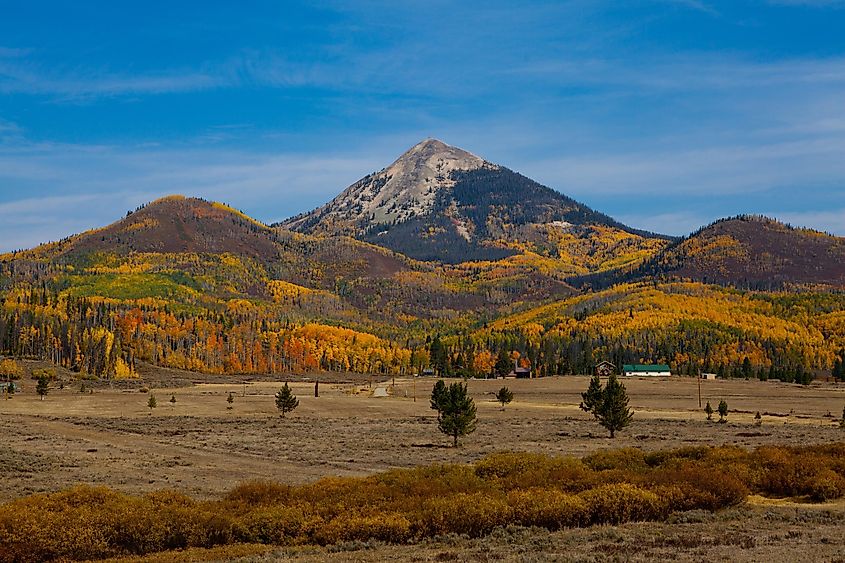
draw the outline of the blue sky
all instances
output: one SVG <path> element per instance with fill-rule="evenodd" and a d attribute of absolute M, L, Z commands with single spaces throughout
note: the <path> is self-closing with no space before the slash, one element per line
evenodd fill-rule
<path fill-rule="evenodd" d="M 636 227 L 682 235 L 721 216 L 758 212 L 845 236 L 845 1 L 771 0 L 716 2 L 697 0 L 515 2 L 188 2 L 0 2 L 0 250 L 27 247 L 111 222 L 139 204 L 173 192 L 227 202 L 266 222 L 273 222 L 321 204 L 366 173 L 380 169 L 422 138 L 436 137 L 518 171 Z"/>

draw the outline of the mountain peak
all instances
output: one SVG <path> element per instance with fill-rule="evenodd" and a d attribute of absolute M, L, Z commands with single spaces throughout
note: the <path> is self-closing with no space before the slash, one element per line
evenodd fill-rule
<path fill-rule="evenodd" d="M 438 157 L 446 159 L 465 160 L 471 160 L 482 161 L 479 157 L 463 149 L 447 144 L 440 140 L 435 138 L 426 138 L 415 145 L 408 150 L 399 157 L 398 161 L 409 159 L 426 159 L 434 157 Z"/>
<path fill-rule="evenodd" d="M 357 235 L 364 229 L 380 224 L 384 225 L 400 223 L 430 213 L 443 190 L 454 186 L 453 173 L 471 171 L 484 167 L 497 168 L 474 154 L 432 138 L 427 138 L 413 146 L 387 167 L 356 182 L 327 204 L 308 214 L 290 219 L 283 224 L 286 228 L 309 231 L 316 230 Z"/>

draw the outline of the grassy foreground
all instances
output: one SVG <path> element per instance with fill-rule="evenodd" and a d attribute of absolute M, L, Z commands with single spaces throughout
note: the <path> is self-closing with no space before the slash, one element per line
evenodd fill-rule
<path fill-rule="evenodd" d="M 821 502 L 845 496 L 845 443 L 806 447 L 761 447 L 751 452 L 735 447 L 689 448 L 647 454 L 635 449 L 609 450 L 580 459 L 521 453 L 493 454 L 472 465 L 438 465 L 391 471 L 365 478 L 329 478 L 298 487 L 262 482 L 243 483 L 218 500 L 198 501 L 170 490 L 137 497 L 105 488 L 80 486 L 58 493 L 28 496 L 0 506 L 0 561 L 41 561 L 57 559 L 93 559 L 197 547 L 202 548 L 250 543 L 283 545 L 302 544 L 324 545 L 357 540 L 404 543 L 450 533 L 479 537 L 506 525 L 536 526 L 552 529 L 641 520 L 662 520 L 674 512 L 696 509 L 714 510 L 742 503 L 750 493 L 781 497 L 802 497 Z"/>

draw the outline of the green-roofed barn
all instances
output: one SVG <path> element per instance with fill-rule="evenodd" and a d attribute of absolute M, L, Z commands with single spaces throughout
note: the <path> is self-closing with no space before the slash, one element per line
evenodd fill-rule
<path fill-rule="evenodd" d="M 652 365 L 644 364 L 625 364 L 623 367 L 623 376 L 630 376 L 663 377 L 667 377 L 672 375 L 669 366 L 665 364 L 656 364 Z"/>

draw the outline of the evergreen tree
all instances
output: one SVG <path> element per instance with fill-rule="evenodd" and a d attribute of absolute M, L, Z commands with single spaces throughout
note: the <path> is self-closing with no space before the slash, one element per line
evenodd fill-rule
<path fill-rule="evenodd" d="M 840 428 L 841 428 L 845 429 L 845 407 L 843 407 L 843 411 L 841 420 L 840 421 Z"/>
<path fill-rule="evenodd" d="M 741 371 L 743 379 L 744 378 L 747 380 L 751 378 L 752 374 L 752 366 L 749 358 L 745 357 L 743 361 Z"/>
<path fill-rule="evenodd" d="M 442 380 L 438 380 L 433 387 L 430 400 L 430 408 L 440 413 L 446 397 L 447 389 L 445 382 Z"/>
<path fill-rule="evenodd" d="M 754 418 L 755 424 L 756 426 L 760 426 L 762 423 L 762 417 L 761 412 L 757 411 Z"/>
<path fill-rule="evenodd" d="M 230 391 L 226 400 L 227 400 L 228 405 L 227 406 L 227 410 L 231 410 L 233 408 L 234 398 L 233 394 Z"/>
<path fill-rule="evenodd" d="M 590 381 L 587 391 L 581 394 L 582 398 L 582 401 L 579 407 L 586 412 L 595 412 L 596 407 L 600 404 L 603 397 L 603 390 L 599 375 L 594 375 Z"/>
<path fill-rule="evenodd" d="M 726 418 L 728 414 L 728 406 L 725 400 L 720 400 L 718 407 L 718 413 L 720 417 L 719 423 L 723 423 L 726 422 Z"/>
<path fill-rule="evenodd" d="M 440 408 L 438 412 L 438 427 L 442 433 L 453 437 L 453 446 L 457 447 L 459 437 L 475 432 L 477 426 L 476 409 L 473 399 L 468 395 L 466 383 L 454 383 L 449 386 L 444 394 L 440 399 Z"/>
<path fill-rule="evenodd" d="M 499 351 L 494 368 L 496 375 L 500 377 L 505 377 L 513 371 L 514 365 L 509 353 L 505 348 L 501 348 Z"/>
<path fill-rule="evenodd" d="M 36 387 L 36 391 L 42 401 L 49 391 L 49 380 L 46 374 L 43 374 L 38 377 Z"/>
<path fill-rule="evenodd" d="M 155 396 L 151 394 L 149 397 L 147 405 L 150 410 L 150 414 L 152 414 L 153 410 L 157 407 L 157 401 Z"/>
<path fill-rule="evenodd" d="M 281 416 L 284 418 L 286 413 L 294 410 L 300 403 L 289 387 L 288 383 L 285 383 L 283 387 L 275 394 L 275 401 L 277 408 L 281 412 Z"/>
<path fill-rule="evenodd" d="M 437 375 L 443 376 L 449 373 L 448 351 L 446 347 L 442 342 L 438 334 L 433 340 L 430 346 L 430 353 L 431 363 Z"/>
<path fill-rule="evenodd" d="M 633 417 L 633 411 L 627 407 L 629 400 L 624 385 L 619 382 L 615 374 L 611 374 L 604 389 L 600 402 L 594 407 L 593 412 L 599 423 L 609 431 L 611 439 L 615 437 L 615 432 L 623 429 L 629 425 Z"/>
<path fill-rule="evenodd" d="M 513 400 L 513 393 L 505 386 L 503 386 L 496 395 L 496 400 L 501 403 L 503 407 L 508 404 Z"/>
<path fill-rule="evenodd" d="M 705 406 L 704 411 L 706 413 L 708 421 L 712 420 L 712 416 L 714 412 L 714 410 L 711 405 L 709 401 L 708 401 Z"/>
<path fill-rule="evenodd" d="M 172 404 L 170 405 L 175 405 L 177 401 L 175 395 L 171 395 L 171 397 L 169 401 Z"/>

